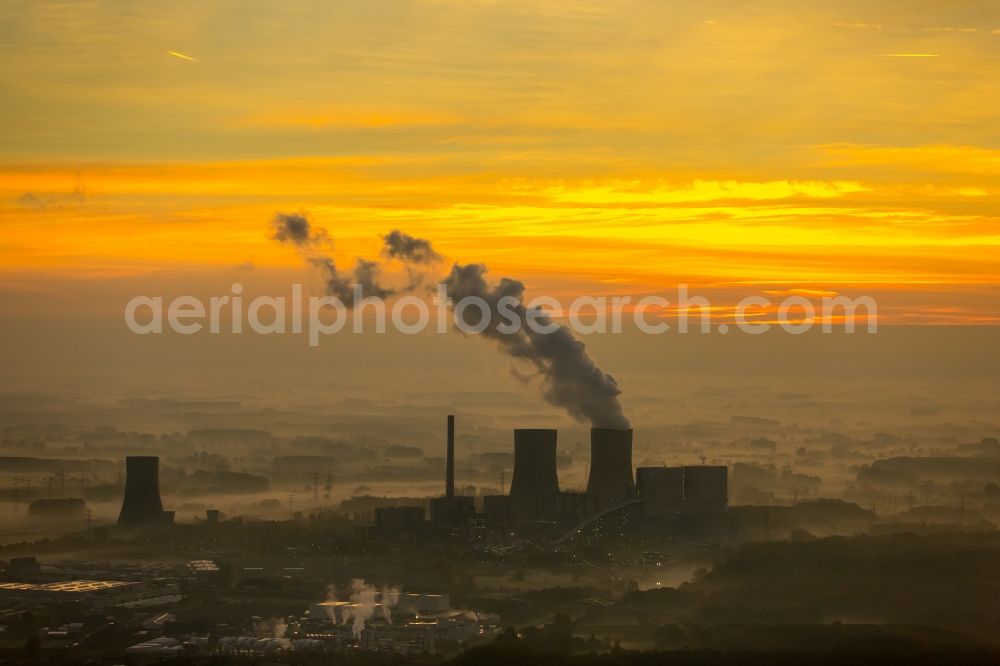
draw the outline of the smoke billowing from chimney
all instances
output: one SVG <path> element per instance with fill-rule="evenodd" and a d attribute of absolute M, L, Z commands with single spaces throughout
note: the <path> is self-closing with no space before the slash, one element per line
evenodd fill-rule
<path fill-rule="evenodd" d="M 392 622 L 392 611 L 398 603 L 401 595 L 400 589 L 392 586 L 387 586 L 382 588 L 381 595 L 381 601 L 383 609 L 383 615 L 387 622 Z"/>
<path fill-rule="evenodd" d="M 423 284 L 429 269 L 442 260 L 441 255 L 435 251 L 430 241 L 410 235 L 400 230 L 396 229 L 381 237 L 383 241 L 383 247 L 381 253 L 386 259 L 399 261 L 404 267 L 409 279 L 403 291 L 413 291 Z"/>
<path fill-rule="evenodd" d="M 613 377 L 602 371 L 568 328 L 554 323 L 540 310 L 529 310 L 523 303 L 524 285 L 519 281 L 504 277 L 495 285 L 488 284 L 484 276 L 487 271 L 485 264 L 456 264 L 444 281 L 448 296 L 456 303 L 466 297 L 478 297 L 487 303 L 490 313 L 490 322 L 480 334 L 497 343 L 504 353 L 532 364 L 542 379 L 543 396 L 549 403 L 565 410 L 574 418 L 598 428 L 626 429 L 630 427 L 618 397 L 621 391 Z M 325 230 L 312 227 L 304 214 L 279 214 L 274 221 L 273 239 L 294 244 L 310 263 L 324 270 L 328 293 L 337 297 L 349 308 L 354 302 L 350 279 L 338 271 L 332 258 L 316 253 L 315 247 L 330 240 Z M 421 282 L 416 270 L 441 260 L 430 241 L 412 236 L 396 229 L 383 236 L 382 256 L 402 262 L 410 277 L 410 284 L 401 291 L 412 291 Z M 361 285 L 365 296 L 386 297 L 395 292 L 378 284 L 379 263 L 359 258 L 353 274 L 353 282 Z M 467 326 L 476 327 L 484 316 L 477 308 L 464 308 L 462 316 Z M 513 314 L 519 326 L 503 326 L 507 319 L 499 313 L 500 300 L 506 297 L 504 315 Z M 547 332 L 538 332 L 526 323 L 530 316 L 541 326 L 551 329 Z"/>
<path fill-rule="evenodd" d="M 301 248 L 328 243 L 331 239 L 325 229 L 313 227 L 305 213 L 282 213 L 278 212 L 272 221 L 272 234 L 270 238 L 277 241 L 290 243 Z"/>
<path fill-rule="evenodd" d="M 377 589 L 372 585 L 365 583 L 364 579 L 353 579 L 350 600 L 355 604 L 344 616 L 344 621 L 352 620 L 352 634 L 356 639 L 360 638 L 361 633 L 365 627 L 366 622 L 373 617 L 376 605 Z"/>
<path fill-rule="evenodd" d="M 441 260 L 441 256 L 434 250 L 430 241 L 415 237 L 396 229 L 382 237 L 384 244 L 383 253 L 386 257 L 414 264 L 431 264 Z"/>
<path fill-rule="evenodd" d="M 624 429 L 630 427 L 618 397 L 621 391 L 613 377 L 603 372 L 588 354 L 583 343 L 575 338 L 568 328 L 554 324 L 538 309 L 530 314 L 538 323 L 537 329 L 551 324 L 555 328 L 549 332 L 538 332 L 528 325 L 529 310 L 523 303 L 523 283 L 505 277 L 494 287 L 485 281 L 486 266 L 482 264 L 454 265 L 445 281 L 448 296 L 455 302 L 470 296 L 479 297 L 487 303 L 490 311 L 490 321 L 480 334 L 497 342 L 503 351 L 513 357 L 531 362 L 543 378 L 543 396 L 549 403 L 564 409 L 578 421 L 590 423 L 594 427 Z M 469 327 L 481 326 L 484 315 L 476 308 L 465 308 L 461 314 Z M 508 327 L 499 310 L 500 300 L 509 296 L 505 313 L 512 313 L 519 321 L 519 327 Z"/>
<path fill-rule="evenodd" d="M 334 259 L 323 251 L 324 247 L 328 246 L 332 243 L 330 235 L 324 228 L 313 226 L 305 213 L 277 213 L 272 221 L 272 233 L 270 238 L 279 242 L 293 245 L 309 264 L 319 269 L 323 276 L 327 294 L 336 297 L 349 308 L 355 303 L 354 284 L 360 285 L 362 297 L 385 298 L 394 294 L 393 290 L 383 287 L 379 282 L 380 267 L 378 263 L 358 257 L 352 271 L 348 274 L 341 272 Z"/>
<path fill-rule="evenodd" d="M 366 622 L 374 617 L 377 606 L 381 606 L 382 616 L 391 623 L 392 610 L 398 603 L 400 596 L 400 589 L 389 586 L 384 587 L 381 592 L 373 585 L 368 583 L 364 579 L 356 578 L 351 581 L 350 600 L 354 605 L 345 610 L 342 619 L 344 623 L 351 622 L 353 636 L 358 639 L 365 627 Z"/>

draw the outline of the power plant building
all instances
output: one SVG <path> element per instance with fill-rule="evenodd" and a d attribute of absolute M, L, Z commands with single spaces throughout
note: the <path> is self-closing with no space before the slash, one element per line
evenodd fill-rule
<path fill-rule="evenodd" d="M 475 513 L 475 498 L 470 496 L 454 496 L 452 497 L 440 497 L 431 499 L 431 525 L 437 528 L 455 528 L 464 526 L 469 516 Z"/>
<path fill-rule="evenodd" d="M 684 467 L 684 499 L 687 510 L 691 512 L 713 512 L 724 511 L 728 502 L 728 483 L 727 466 L 708 466 L 703 465 Z"/>
<path fill-rule="evenodd" d="M 476 512 L 475 507 L 475 498 L 471 496 L 459 496 L 455 494 L 455 419 L 454 415 L 447 416 L 446 465 L 445 495 L 431 500 L 431 524 L 436 528 L 459 528 L 465 526 L 469 517 Z"/>
<path fill-rule="evenodd" d="M 379 507 L 374 510 L 374 531 L 381 538 L 392 539 L 408 534 L 414 535 L 418 534 L 423 530 L 425 523 L 425 508 L 417 506 L 400 506 L 396 507 Z"/>
<path fill-rule="evenodd" d="M 647 514 L 658 515 L 676 513 L 711 513 L 725 511 L 728 503 L 728 468 L 724 466 L 702 466 L 664 467 L 639 467 L 636 472 L 638 495 L 643 501 Z"/>
<path fill-rule="evenodd" d="M 560 492 L 557 496 L 554 515 L 554 521 L 562 525 L 573 525 L 582 519 L 597 513 L 597 498 L 587 493 L 575 492 Z"/>
<path fill-rule="evenodd" d="M 557 429 L 514 429 L 514 462 L 510 488 L 508 495 L 484 495 L 478 512 L 475 497 L 455 495 L 454 462 L 454 417 L 448 416 L 448 428 L 445 494 L 430 501 L 430 520 L 432 527 L 450 530 L 454 537 L 463 529 L 469 541 L 506 541 L 511 531 L 542 537 L 557 530 L 569 529 L 594 515 L 621 505 L 624 511 L 641 499 L 644 513 L 651 516 L 710 514 L 725 512 L 728 502 L 727 466 L 642 467 L 632 471 L 633 430 L 627 429 L 591 428 L 591 458 L 586 492 L 560 491 L 557 467 Z M 403 516 L 393 514 L 400 509 L 391 509 L 376 517 L 377 532 L 385 536 L 400 531 Z M 418 520 L 414 514 L 404 520 L 411 525 Z"/>
<path fill-rule="evenodd" d="M 511 506 L 509 496 L 503 495 L 487 495 L 483 497 L 483 514 L 485 515 L 488 525 L 501 527 L 507 530 L 512 525 Z"/>

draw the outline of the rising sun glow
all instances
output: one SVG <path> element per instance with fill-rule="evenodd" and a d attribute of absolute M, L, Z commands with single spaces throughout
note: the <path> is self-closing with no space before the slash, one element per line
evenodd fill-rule
<path fill-rule="evenodd" d="M 890 5 L 867 7 L 863 19 L 849 11 L 774 4 L 772 12 L 734 5 L 723 11 L 695 2 L 640 4 L 627 14 L 593 3 L 470 3 L 411 0 L 389 15 L 373 7 L 347 12 L 316 2 L 309 21 L 279 5 L 252 21 L 238 3 L 218 7 L 202 31 L 196 16 L 151 6 L 95 23 L 84 10 L 36 2 L 18 9 L 0 75 L 7 90 L 0 179 L 0 295 L 18 308 L 42 309 L 51 283 L 67 275 L 88 279 L 96 299 L 111 302 L 143 276 L 205 275 L 249 265 L 276 285 L 297 268 L 296 259 L 267 239 L 267 222 L 278 211 L 304 211 L 332 232 L 335 255 L 349 260 L 375 250 L 379 235 L 395 227 L 430 238 L 450 261 L 486 261 L 494 275 L 513 274 L 539 289 L 565 294 L 656 291 L 681 281 L 709 289 L 836 291 L 849 284 L 878 290 L 888 316 L 907 322 L 990 322 L 1000 316 L 997 205 L 1000 182 L 1000 153 L 986 128 L 996 127 L 996 62 L 1000 45 L 989 30 L 953 31 L 940 27 L 974 22 L 947 5 L 901 24 Z M 272 48 L 294 32 L 298 48 Z M 166 42 L 179 50 L 150 49 Z"/>

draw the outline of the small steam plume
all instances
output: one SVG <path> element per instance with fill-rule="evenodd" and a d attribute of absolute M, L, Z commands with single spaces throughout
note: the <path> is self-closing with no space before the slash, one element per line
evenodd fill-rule
<path fill-rule="evenodd" d="M 282 618 L 276 618 L 264 619 L 256 618 L 254 621 L 254 633 L 259 637 L 276 639 L 286 648 L 290 646 L 290 641 L 286 638 L 286 634 L 288 626 L 286 621 Z"/>
<path fill-rule="evenodd" d="M 338 597 L 337 588 L 333 583 L 326 586 L 326 593 L 324 601 L 337 601 Z M 332 607 L 325 606 L 324 609 L 327 618 L 331 623 L 336 624 L 337 622 L 336 614 Z"/>
<path fill-rule="evenodd" d="M 365 623 L 374 616 L 376 608 L 381 604 L 382 613 L 385 619 L 391 622 L 391 611 L 398 603 L 400 596 L 400 589 L 392 587 L 385 587 L 380 594 L 374 585 L 369 584 L 363 579 L 352 579 L 350 599 L 356 605 L 342 616 L 345 624 L 349 619 L 352 623 L 352 633 L 357 639 L 365 627 Z"/>
<path fill-rule="evenodd" d="M 482 264 L 455 265 L 444 282 L 449 297 L 455 302 L 467 297 L 478 297 L 488 305 L 491 317 L 481 335 L 496 341 L 504 352 L 515 358 L 531 362 L 543 379 L 543 396 L 551 404 L 562 408 L 579 421 L 589 421 L 593 427 L 624 429 L 630 427 L 618 397 L 621 391 L 613 377 L 603 372 L 588 354 L 583 343 L 575 338 L 568 328 L 557 324 L 552 332 L 537 332 L 527 325 L 528 309 L 522 302 L 524 287 L 520 281 L 504 278 L 492 288 L 485 280 L 486 267 Z M 470 307 L 462 311 L 463 322 L 472 328 L 480 325 L 484 317 L 478 308 Z M 506 296 L 510 307 L 506 309 L 516 317 L 519 325 L 513 330 L 505 326 L 508 320 L 501 316 L 499 301 Z M 539 327 L 553 323 L 537 309 L 533 314 Z"/>
<path fill-rule="evenodd" d="M 392 609 L 398 604 L 401 592 L 398 588 L 392 587 L 383 587 L 381 594 L 381 601 L 383 608 L 383 614 L 386 620 L 391 623 Z"/>
<path fill-rule="evenodd" d="M 348 276 L 341 272 L 332 257 L 323 252 L 323 248 L 333 243 L 329 234 L 324 228 L 313 226 L 305 213 L 279 213 L 273 218 L 271 239 L 279 242 L 293 245 L 306 260 L 322 272 L 327 294 L 337 298 L 347 307 L 353 306 L 355 302 L 354 284 L 360 285 L 362 297 L 385 298 L 392 295 L 393 291 L 380 285 L 378 280 L 380 268 L 378 262 L 357 258 L 355 267 Z"/>
<path fill-rule="evenodd" d="M 367 621 L 373 617 L 376 605 L 377 589 L 372 585 L 367 584 L 363 579 L 352 579 L 350 600 L 356 605 L 344 614 L 344 622 L 352 620 L 352 633 L 355 638 L 359 639 Z"/>

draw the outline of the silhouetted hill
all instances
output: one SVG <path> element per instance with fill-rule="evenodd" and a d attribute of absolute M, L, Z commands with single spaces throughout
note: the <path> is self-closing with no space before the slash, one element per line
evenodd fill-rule
<path fill-rule="evenodd" d="M 975 633 L 992 640 L 1000 623 L 1000 534 L 991 532 L 942 535 L 903 535 L 836 537 L 805 541 L 752 543 L 735 550 L 700 580 L 674 588 L 628 593 L 616 610 L 595 610 L 592 614 L 619 612 L 643 613 L 644 622 L 668 623 L 682 620 L 708 624 L 733 623 L 828 623 L 836 621 L 847 623 L 928 625 Z"/>

